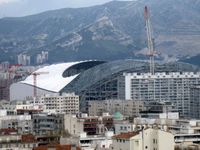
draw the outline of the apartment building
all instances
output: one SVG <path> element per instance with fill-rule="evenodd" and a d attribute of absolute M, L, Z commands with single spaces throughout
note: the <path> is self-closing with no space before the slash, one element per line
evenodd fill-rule
<path fill-rule="evenodd" d="M 125 100 L 109 100 L 99 101 L 95 100 L 97 101 L 89 101 L 88 104 L 88 112 L 90 116 L 101 116 L 104 112 L 108 112 L 110 114 L 114 114 L 115 112 L 119 112 L 125 116 L 129 116 L 131 117 L 135 116 L 139 116 L 139 113 L 144 110 L 144 103 L 143 101 Z"/>
<path fill-rule="evenodd" d="M 72 135 L 78 136 L 82 133 L 84 132 L 88 134 L 86 135 L 99 135 L 103 134 L 107 131 L 109 130 L 113 130 L 113 117 L 107 114 L 105 114 L 102 116 L 89 116 L 86 114 L 81 114 L 81 116 L 67 115 L 67 113 L 64 117 L 64 127 L 66 131 Z"/>
<path fill-rule="evenodd" d="M 31 133 L 33 130 L 31 116 L 29 115 L 8 115 L 10 116 L 4 115 L 6 116 L 1 116 L 0 119 L 0 128 L 4 129 L 9 128 L 16 129 L 19 134 Z"/>
<path fill-rule="evenodd" d="M 64 120 L 63 115 L 52 115 L 54 114 L 49 115 L 45 113 L 41 114 L 34 114 L 32 115 L 33 129 L 33 133 L 37 134 L 38 135 L 43 135 L 57 133 L 61 133 L 63 131 L 64 127 Z"/>
<path fill-rule="evenodd" d="M 190 104 L 190 89 L 192 86 L 200 83 L 200 74 L 198 71 L 197 73 L 191 72 L 158 72 L 153 75 L 149 73 L 124 73 L 121 83 L 125 82 L 123 83 L 125 84 L 118 89 L 122 92 L 119 93 L 125 93 L 124 98 L 127 99 L 135 99 L 143 101 L 147 101 L 150 102 L 155 101 L 159 102 L 166 101 L 174 103 L 178 111 L 182 117 L 190 117 L 190 111 L 191 113 Z"/>
<path fill-rule="evenodd" d="M 79 112 L 79 96 L 74 93 L 64 93 L 61 95 L 57 94 L 51 95 L 46 95 L 41 97 L 37 100 L 35 102 L 36 105 L 45 105 L 45 112 L 53 113 L 66 114 L 78 114 Z"/>
<path fill-rule="evenodd" d="M 197 86 L 193 86 L 190 90 L 190 109 L 191 111 L 190 116 L 191 118 L 200 119 L 200 87 L 198 84 Z"/>
<path fill-rule="evenodd" d="M 113 139 L 112 150 L 141 150 L 145 149 L 152 150 L 174 150 L 174 138 L 173 134 L 157 129 L 148 128 L 140 131 L 134 132 L 122 133 L 118 135 L 113 136 Z"/>
<path fill-rule="evenodd" d="M 9 134 L 7 135 L 0 135 L 0 140 L 1 138 L 0 145 L 0 149 L 3 150 L 32 150 L 33 148 L 38 146 L 38 141 L 36 141 L 35 137 L 33 135 L 29 134 L 23 135 L 13 134 Z"/>

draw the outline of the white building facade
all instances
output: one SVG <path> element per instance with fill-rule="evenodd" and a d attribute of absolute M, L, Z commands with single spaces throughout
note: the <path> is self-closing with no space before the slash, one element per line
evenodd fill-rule
<path fill-rule="evenodd" d="M 138 132 L 134 132 L 124 133 L 117 135 L 113 137 L 113 144 L 112 149 L 115 150 L 146 150 L 144 149 L 152 150 L 174 150 L 174 137 L 171 133 L 155 129 L 152 129 L 151 128 Z"/>
<path fill-rule="evenodd" d="M 35 101 L 35 105 L 44 105 L 45 107 L 44 112 L 52 113 L 67 114 L 78 114 L 79 112 L 79 96 L 74 93 L 64 93 L 61 95 L 57 94 L 51 95 L 46 95 L 41 97 Z"/>
<path fill-rule="evenodd" d="M 169 73 L 163 72 L 159 73 L 155 73 L 155 75 L 151 75 L 150 73 L 124 73 L 124 79 L 125 84 L 124 89 L 122 88 L 119 90 L 125 91 L 125 99 L 130 99 L 146 101 L 150 102 L 153 101 L 161 102 L 164 101 L 168 101 L 173 102 L 180 114 L 181 116 L 188 117 L 190 116 L 190 89 L 192 86 L 200 83 L 200 72 L 195 73 L 191 72 L 171 72 Z"/>

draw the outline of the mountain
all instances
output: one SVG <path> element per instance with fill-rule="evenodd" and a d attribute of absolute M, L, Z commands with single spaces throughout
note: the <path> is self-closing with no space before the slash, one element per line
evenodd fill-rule
<path fill-rule="evenodd" d="M 49 51 L 49 62 L 68 61 L 90 59 L 113 60 L 117 59 L 141 57 L 146 58 L 147 49 L 146 44 L 145 21 L 144 22 L 143 10 L 146 5 L 150 8 L 152 25 L 154 33 L 156 49 L 158 58 L 168 61 L 191 58 L 199 54 L 200 54 L 200 15 L 200 0 L 140 0 L 136 1 L 115 1 L 102 5 L 83 8 L 69 8 L 45 12 L 43 13 L 30 16 L 14 18 L 6 18 L 0 19 L 0 49 L 1 53 L 0 57 L 0 61 L 9 60 L 13 62 L 17 54 L 23 53 L 28 54 L 34 57 L 43 50 Z"/>

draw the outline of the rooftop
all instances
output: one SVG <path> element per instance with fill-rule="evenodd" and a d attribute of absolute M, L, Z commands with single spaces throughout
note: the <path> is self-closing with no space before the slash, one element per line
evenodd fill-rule
<path fill-rule="evenodd" d="M 135 132 L 122 133 L 114 136 L 111 138 L 118 139 L 130 139 L 130 138 L 135 136 L 139 134 L 139 131 Z"/>

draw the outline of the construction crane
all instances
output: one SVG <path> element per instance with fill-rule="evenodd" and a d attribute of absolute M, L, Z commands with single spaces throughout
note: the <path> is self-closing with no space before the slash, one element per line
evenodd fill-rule
<path fill-rule="evenodd" d="M 37 76 L 40 75 L 44 74 L 48 74 L 50 72 L 35 72 L 30 75 L 33 75 L 33 86 L 34 86 L 33 90 L 33 94 L 34 106 L 35 104 L 35 100 L 37 96 Z"/>
<path fill-rule="evenodd" d="M 147 6 L 145 6 L 144 10 L 144 14 L 146 25 L 146 32 L 147 36 L 148 50 L 149 52 L 148 53 L 150 60 L 149 65 L 150 63 L 150 72 L 153 76 L 155 72 L 154 73 L 155 67 L 154 57 L 155 53 L 155 47 L 152 28 L 151 24 L 150 15 L 150 14 Z"/>

